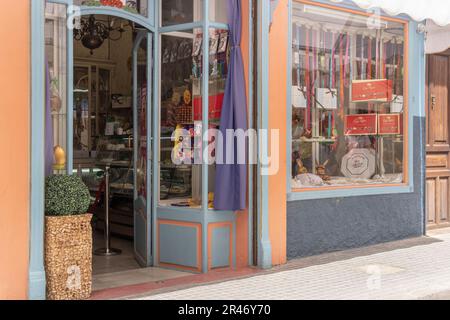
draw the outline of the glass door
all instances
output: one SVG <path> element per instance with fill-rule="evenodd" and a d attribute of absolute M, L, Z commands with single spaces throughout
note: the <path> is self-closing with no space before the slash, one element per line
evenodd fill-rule
<path fill-rule="evenodd" d="M 152 156 L 152 123 L 151 119 L 152 111 L 152 51 L 153 35 L 146 31 L 140 31 L 136 37 L 133 49 L 133 102 L 134 136 L 134 166 L 135 170 L 134 181 L 135 188 L 134 195 L 134 246 L 136 259 L 143 266 L 151 266 L 153 256 L 151 242 L 152 236 L 151 232 L 152 228 L 152 174 L 151 170 Z"/>
<path fill-rule="evenodd" d="M 80 66 L 75 66 L 74 71 L 74 106 L 73 117 L 74 121 L 73 126 L 73 149 L 75 158 L 81 158 L 85 157 L 89 150 L 89 105 L 91 92 L 90 87 L 91 74 L 90 67 Z"/>

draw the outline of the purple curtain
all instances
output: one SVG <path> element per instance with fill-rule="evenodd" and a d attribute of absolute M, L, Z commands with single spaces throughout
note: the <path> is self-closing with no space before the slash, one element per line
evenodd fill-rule
<path fill-rule="evenodd" d="M 54 147 L 53 143 L 54 139 L 53 132 L 53 126 L 51 112 L 51 80 L 48 61 L 46 61 L 46 94 L 45 117 L 45 175 L 49 176 L 53 173 L 54 153 L 53 149 Z"/>
<path fill-rule="evenodd" d="M 240 129 L 247 130 L 247 104 L 245 86 L 244 68 L 242 54 L 240 46 L 241 42 L 242 16 L 241 18 L 241 0 L 228 0 L 228 15 L 231 51 L 224 99 L 220 123 L 220 128 L 223 138 L 223 145 L 217 145 L 217 154 L 223 154 L 224 164 L 217 164 L 216 171 L 215 187 L 214 208 L 217 210 L 228 210 L 233 211 L 244 210 L 246 207 L 247 185 L 247 166 L 244 164 L 237 164 L 238 154 L 236 138 L 234 142 L 234 164 L 226 164 L 227 155 L 226 153 L 227 137 L 226 132 L 230 129 Z M 245 150 L 240 150 L 240 152 L 245 152 Z"/>

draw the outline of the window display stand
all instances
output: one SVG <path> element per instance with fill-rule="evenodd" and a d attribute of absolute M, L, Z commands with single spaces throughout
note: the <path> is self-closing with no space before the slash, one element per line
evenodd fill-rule
<path fill-rule="evenodd" d="M 111 234 L 110 230 L 109 203 L 109 192 L 110 188 L 109 183 L 109 173 L 110 167 L 106 165 L 105 172 L 105 229 L 104 233 L 105 241 L 105 248 L 102 248 L 95 251 L 94 254 L 98 256 L 115 256 L 119 255 L 123 252 L 118 249 L 111 248 Z"/>

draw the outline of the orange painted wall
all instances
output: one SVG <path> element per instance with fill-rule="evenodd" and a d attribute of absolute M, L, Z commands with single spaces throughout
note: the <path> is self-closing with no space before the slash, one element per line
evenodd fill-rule
<path fill-rule="evenodd" d="M 247 210 L 246 211 L 238 212 L 236 222 L 236 267 L 243 267 L 248 266 L 248 243 L 249 239 L 248 228 L 248 220 L 249 214 Z M 244 62 L 244 66 L 246 83 L 246 91 L 248 95 L 249 89 L 248 75 L 249 61 L 249 0 L 243 0 L 242 3 L 242 35 L 241 48 Z"/>
<path fill-rule="evenodd" d="M 280 133 L 279 146 L 279 159 L 280 165 L 278 174 L 269 177 L 269 185 L 268 189 L 269 201 L 269 232 L 272 248 L 272 261 L 273 265 L 277 265 L 286 263 L 286 245 L 287 241 L 286 216 L 287 197 L 286 182 L 287 167 L 286 154 L 286 148 L 287 134 L 286 129 L 287 113 L 286 109 L 287 101 L 287 64 L 288 32 L 288 0 L 280 0 L 274 15 L 269 37 L 269 129 L 278 129 Z M 278 141 L 271 141 L 271 143 L 278 143 Z"/>
<path fill-rule="evenodd" d="M 28 275 L 29 239 L 29 200 L 30 178 L 29 162 L 30 110 L 30 0 L 16 0 L 0 10 L 0 125 L 0 261 L 0 299 L 27 299 Z"/>

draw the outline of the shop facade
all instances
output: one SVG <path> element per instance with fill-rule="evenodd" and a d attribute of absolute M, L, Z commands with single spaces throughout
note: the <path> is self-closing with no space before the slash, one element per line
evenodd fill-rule
<path fill-rule="evenodd" d="M 217 100 L 224 95 L 227 72 L 219 48 L 211 53 L 211 44 L 230 32 L 222 0 L 191 1 L 184 13 L 182 4 L 175 21 L 163 1 L 137 1 L 131 8 L 66 0 L 30 1 L 19 0 L 14 4 L 16 16 L 4 17 L 6 22 L 13 18 L 22 22 L 16 35 L 6 34 L 9 53 L 21 52 L 14 64 L 4 65 L 14 82 L 24 83 L 20 94 L 14 88 L 4 95 L 20 112 L 11 114 L 12 121 L 0 126 L 0 130 L 8 131 L 13 122 L 22 130 L 15 142 L 3 142 L 7 150 L 18 150 L 19 162 L 6 157 L 4 168 L 16 168 L 22 175 L 12 180 L 10 169 L 1 171 L 0 182 L 10 181 L 1 196 L 5 223 L 17 226 L 17 242 L 9 231 L 2 233 L 6 263 L 0 264 L 0 297 L 45 299 L 44 243 L 43 238 L 45 159 L 45 121 L 46 64 L 50 64 L 52 74 L 60 76 L 57 85 L 61 100 L 52 137 L 66 152 L 66 160 L 58 173 L 83 173 L 85 163 L 77 155 L 94 154 L 96 122 L 89 131 L 75 131 L 77 112 L 66 112 L 77 108 L 76 67 L 86 67 L 86 59 L 76 59 L 72 28 L 66 28 L 71 12 L 85 16 L 106 16 L 129 21 L 138 26 L 129 65 L 138 72 L 132 75 L 133 122 L 145 124 L 133 136 L 144 136 L 134 148 L 134 167 L 144 168 L 144 179 L 134 181 L 134 249 L 140 265 L 179 269 L 190 272 L 206 273 L 214 269 L 254 266 L 265 268 L 283 264 L 290 259 L 425 235 L 425 70 L 424 37 L 418 22 L 407 15 L 389 15 L 382 10 L 366 11 L 353 2 L 295 0 L 263 1 L 240 1 L 242 40 L 233 46 L 242 52 L 247 128 L 277 132 L 270 140 L 260 142 L 258 153 L 272 159 L 246 168 L 245 188 L 240 188 L 246 200 L 242 210 L 214 210 L 210 195 L 217 192 L 216 168 L 207 162 L 188 169 L 183 165 L 177 176 L 189 171 L 190 188 L 185 197 L 170 197 L 170 191 L 187 190 L 164 185 L 164 165 L 170 168 L 165 142 L 173 132 L 165 128 L 187 125 L 184 129 L 205 133 L 207 128 L 218 127 Z M 170 103 L 191 97 L 192 121 L 171 119 Z M 184 51 L 171 52 L 169 45 L 186 42 L 190 48 L 181 71 L 169 64 Z M 22 282 L 9 281 L 19 269 Z M 50 34 L 48 21 L 57 21 Z M 203 134 L 203 146 L 212 142 Z M 18 194 L 23 197 L 22 201 L 10 201 Z"/>
<path fill-rule="evenodd" d="M 36 60 L 33 71 L 37 78 L 43 79 L 42 63 L 49 63 L 50 77 L 58 76 L 58 90 L 62 104 L 53 120 L 53 138 L 67 153 L 67 159 L 59 171 L 84 175 L 86 171 L 91 175 L 107 156 L 108 170 L 121 177 L 117 181 L 122 206 L 132 207 L 132 226 L 128 232 L 134 243 L 134 255 L 142 267 L 158 267 L 204 273 L 213 269 L 234 268 L 248 265 L 251 249 L 248 206 L 240 204 L 238 213 L 231 210 L 213 210 L 211 194 L 215 194 L 216 167 L 206 162 L 191 162 L 202 147 L 212 143 L 206 134 L 208 128 L 217 127 L 221 119 L 219 101 L 225 99 L 228 67 L 227 50 L 232 53 L 235 47 L 242 48 L 244 59 L 241 74 L 244 86 L 248 87 L 249 65 L 249 27 L 250 23 L 249 4 L 245 0 L 237 13 L 244 32 L 242 42 L 234 44 L 227 21 L 227 11 L 221 1 L 162 2 L 158 1 L 131 1 L 111 3 L 80 1 L 32 2 L 33 32 L 33 56 Z M 84 85 L 83 81 L 97 79 L 96 102 L 101 101 L 101 91 L 108 88 L 106 75 L 102 89 L 101 68 L 105 63 L 91 64 L 86 75 L 79 75 L 86 59 L 77 63 L 76 30 L 69 27 L 71 14 L 98 20 L 103 16 L 128 20 L 133 27 L 132 59 L 127 63 L 132 64 L 132 118 L 120 121 L 120 135 L 115 127 L 112 134 L 105 134 L 106 144 L 95 136 L 109 130 L 110 122 L 103 125 L 97 120 L 101 115 L 101 107 L 93 110 L 92 89 L 86 98 L 82 95 L 91 85 Z M 32 242 L 30 266 L 30 296 L 40 298 L 45 291 L 45 283 L 42 244 L 42 219 L 43 189 L 34 188 L 36 202 L 31 224 L 36 226 L 36 233 L 31 233 Z M 35 148 L 36 163 L 44 157 L 44 165 L 46 160 L 41 138 L 48 125 L 42 127 L 42 91 L 44 83 L 36 81 L 34 85 L 36 113 L 33 117 L 36 141 L 31 143 Z M 187 150 L 174 155 L 179 164 L 173 164 L 173 140 L 177 130 L 186 135 L 176 141 L 194 140 L 194 145 Z M 32 180 L 42 181 L 46 174 L 41 168 L 32 167 Z M 118 115 L 112 101 L 112 110 L 108 110 L 108 118 L 115 116 L 116 122 L 126 116 Z M 54 27 L 46 28 L 51 15 L 56 16 L 57 32 L 52 34 Z M 97 53 L 91 48 L 89 61 L 95 61 Z M 130 203 L 123 194 L 127 189 L 130 184 Z M 125 151 L 131 151 L 130 158 L 124 158 Z M 118 61 L 114 76 L 119 78 Z M 111 89 L 109 94 L 118 93 L 119 89 Z M 42 41 L 53 37 L 51 44 Z M 97 75 L 92 76 L 92 69 L 98 70 Z M 123 93 L 122 100 L 130 99 Z M 116 192 L 112 183 L 110 192 Z"/>
<path fill-rule="evenodd" d="M 215 191 L 216 167 L 208 163 L 180 164 L 178 168 L 171 168 L 171 136 L 180 126 L 191 137 L 200 137 L 199 146 L 192 147 L 192 152 L 211 142 L 205 134 L 208 128 L 219 126 L 221 103 L 226 92 L 229 55 L 238 50 L 242 52 L 240 73 L 244 115 L 247 119 L 247 104 L 251 107 L 250 78 L 252 72 L 250 31 L 253 27 L 249 0 L 233 12 L 243 37 L 232 39 L 227 17 L 228 11 L 224 1 L 199 1 L 170 3 L 157 1 L 121 1 L 113 3 L 85 1 L 23 1 L 20 7 L 10 8 L 23 18 L 21 44 L 15 42 L 7 53 L 21 50 L 26 51 L 15 74 L 22 83 L 29 83 L 30 100 L 21 102 L 20 108 L 29 122 L 23 131 L 30 139 L 19 142 L 23 152 L 20 156 L 29 164 L 21 166 L 24 173 L 21 183 L 27 179 L 31 192 L 20 202 L 27 219 L 21 218 L 20 246 L 28 243 L 27 248 L 11 247 L 4 251 L 12 264 L 2 268 L 2 296 L 37 299 L 45 298 L 44 243 L 44 180 L 50 174 L 81 174 L 98 172 L 89 167 L 89 159 L 100 150 L 92 146 L 100 144 L 95 135 L 106 130 L 95 118 L 102 110 L 89 108 L 102 100 L 102 91 L 113 85 L 106 81 L 119 77 L 121 67 L 106 59 L 97 59 L 95 49 L 83 59 L 85 48 L 78 49 L 76 29 L 70 27 L 72 18 L 109 17 L 111 25 L 118 20 L 120 29 L 132 29 L 131 50 L 120 63 L 132 71 L 130 93 L 124 100 L 130 100 L 131 128 L 114 129 L 114 135 L 139 137 L 138 142 L 125 148 L 119 143 L 107 143 L 107 151 L 134 152 L 130 166 L 140 173 L 131 176 L 132 219 L 135 225 L 130 234 L 134 239 L 134 254 L 140 265 L 182 270 L 187 272 L 206 273 L 211 270 L 237 268 L 253 264 L 252 215 L 247 204 L 248 185 L 246 177 L 239 196 L 244 198 L 244 203 L 232 204 L 229 210 L 213 210 L 212 195 Z M 11 273 L 18 270 L 29 270 L 21 276 L 24 283 L 8 284 Z M 56 145 L 65 157 L 58 162 L 53 154 L 49 163 L 48 141 L 51 141 L 50 154 Z M 165 184 L 168 180 L 164 175 L 169 169 L 176 172 L 177 183 Z M 185 103 L 184 115 L 179 115 L 178 102 Z M 17 223 L 17 214 L 4 222 Z M 23 259 L 12 258 L 18 252 L 24 252 Z M 5 199 L 4 207 L 8 210 L 15 210 Z M 14 237 L 4 230 L 10 244 Z M 121 181 L 120 189 L 124 191 L 126 183 Z M 2 181 L 12 180 L 2 174 Z M 166 106 L 176 100 L 176 106 Z M 90 71 L 81 76 L 84 68 Z M 195 158 L 184 153 L 184 158 Z M 111 49 L 107 56 L 112 57 Z"/>
<path fill-rule="evenodd" d="M 270 27 L 268 49 L 269 65 L 267 71 L 269 81 L 267 98 L 268 112 L 268 127 L 274 129 L 280 128 L 280 141 L 287 141 L 286 146 L 280 145 L 280 174 L 268 178 L 269 233 L 271 241 L 286 243 L 286 247 L 272 251 L 273 263 L 281 262 L 284 257 L 290 259 L 419 236 L 425 233 L 424 183 L 425 93 L 423 84 L 425 80 L 424 39 L 417 22 L 407 16 L 389 16 L 378 10 L 363 10 L 350 1 L 339 3 L 327 1 L 279 1 Z M 379 91 L 381 99 L 364 97 L 365 85 L 377 85 L 381 82 L 387 84 Z M 377 21 L 367 24 L 375 13 Z M 393 119 L 395 126 L 386 124 Z"/>

